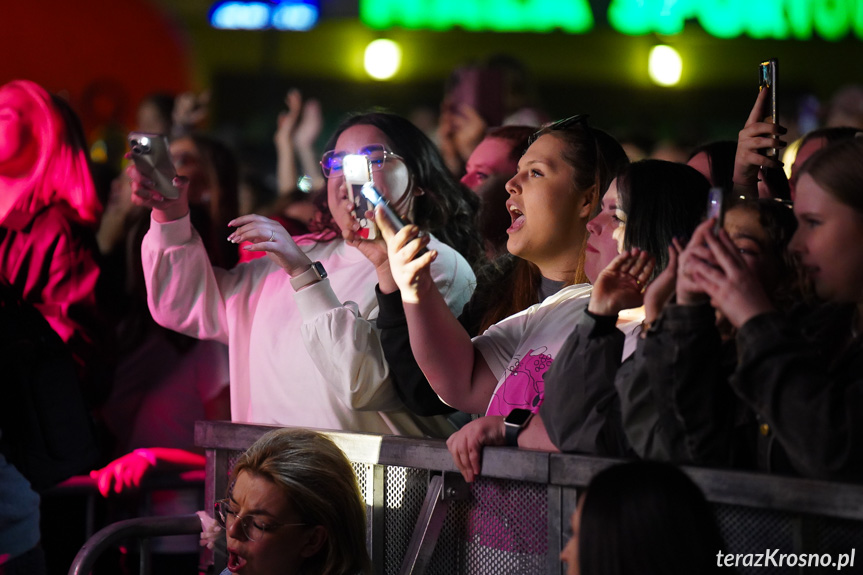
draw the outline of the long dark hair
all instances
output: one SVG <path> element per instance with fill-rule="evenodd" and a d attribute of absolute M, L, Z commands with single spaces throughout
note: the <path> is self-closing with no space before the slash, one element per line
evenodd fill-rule
<path fill-rule="evenodd" d="M 604 131 L 589 126 L 584 118 L 570 123 L 566 121 L 556 122 L 542 128 L 533 135 L 532 142 L 544 135 L 549 134 L 560 140 L 563 144 L 562 156 L 574 169 L 573 189 L 590 194 L 594 213 L 600 199 L 616 175 L 629 161 L 623 149 L 615 139 Z M 498 287 L 481 323 L 480 333 L 488 327 L 539 302 L 538 293 L 542 278 L 539 268 L 535 264 L 513 256 L 504 256 L 491 264 L 497 267 L 485 270 L 477 276 L 486 275 L 492 278 L 509 276 L 509 280 Z M 585 283 L 583 256 L 577 271 L 569 284 Z M 581 245 L 582 254 L 585 246 Z M 477 280 L 482 283 L 482 276 Z"/>
<path fill-rule="evenodd" d="M 458 182 L 447 169 L 439 152 L 432 141 L 418 128 L 408 120 L 398 115 L 382 112 L 372 112 L 352 116 L 343 121 L 330 137 L 326 145 L 327 150 L 334 149 L 338 137 L 348 128 L 358 125 L 371 125 L 382 131 L 387 137 L 392 147 L 392 151 L 403 158 L 410 174 L 413 188 L 422 190 L 423 194 L 416 197 L 414 204 L 414 223 L 421 229 L 427 231 L 459 252 L 474 267 L 484 262 L 484 247 L 476 225 L 476 216 L 479 205 L 478 197 Z"/>
<path fill-rule="evenodd" d="M 693 168 L 684 164 L 659 160 L 643 160 L 630 164 L 617 179 L 618 199 L 622 210 L 627 216 L 624 238 L 624 249 L 637 247 L 650 253 L 656 260 L 654 278 L 668 265 L 668 248 L 673 238 L 687 239 L 704 217 L 710 184 L 704 176 Z"/>
<path fill-rule="evenodd" d="M 578 544 L 580 574 L 587 575 L 680 575 L 719 573 L 715 558 L 723 546 L 712 510 L 699 488 L 682 471 L 670 464 L 647 461 L 636 461 L 609 467 L 597 474 L 590 483 L 582 504 Z"/>

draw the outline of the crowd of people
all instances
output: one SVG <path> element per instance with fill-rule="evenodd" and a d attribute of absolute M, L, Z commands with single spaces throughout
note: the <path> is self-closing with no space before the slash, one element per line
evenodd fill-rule
<path fill-rule="evenodd" d="M 403 116 L 375 110 L 344 117 L 320 151 L 314 149 L 323 125 L 320 105 L 292 90 L 275 125 L 276 189 L 245 172 L 231 147 L 201 129 L 208 97 L 156 95 L 142 102 L 137 129 L 170 138 L 175 194 L 164 194 L 129 161 L 109 185 L 93 176 L 82 129 L 70 104 L 25 79 L 0 86 L 0 265 L 6 342 L 35 352 L 7 354 L 19 389 L 63 388 L 64 406 L 27 399 L 31 416 L 69 424 L 37 446 L 20 431 L 27 423 L 27 409 L 0 409 L 0 573 L 45 573 L 38 492 L 75 473 L 88 473 L 102 496 L 132 492 L 155 473 L 203 469 L 205 459 L 192 440 L 194 421 L 205 419 L 445 439 L 455 464 L 469 484 L 481 476 L 484 445 L 636 459 L 597 475 L 573 514 L 573 537 L 561 556 L 573 574 L 636 573 L 638 565 L 655 564 L 658 574 L 711 559 L 721 544 L 704 498 L 676 465 L 724 467 L 853 482 L 863 477 L 863 114 L 786 141 L 785 126 L 761 121 L 768 91 L 761 91 L 736 140 L 711 142 L 691 150 L 688 164 L 656 159 L 631 159 L 613 133 L 594 127 L 586 114 L 548 123 L 521 98 L 492 121 L 458 99 L 457 77 L 442 107 L 439 133 L 429 135 Z M 215 516 L 226 538 L 231 573 L 368 573 L 362 502 L 349 462 L 332 442 L 316 432 L 293 429 L 268 433 L 239 460 Z M 345 173 L 356 156 L 363 157 L 370 181 L 397 218 L 364 202 L 362 186 Z M 154 499 L 155 512 L 170 514 L 199 509 L 199 498 L 175 491 Z M 183 569 L 194 569 L 196 544 L 155 549 L 186 558 Z M 31 310 L 32 329 L 18 330 L 6 309 Z M 53 455 L 39 465 L 23 455 L 36 449 Z M 722 200 L 719 215 L 707 216 L 708 198 Z M 765 152 L 791 144 L 781 161 Z M 625 554 L 613 545 L 635 532 Z M 42 528 L 57 520 L 43 505 Z M 57 449 L 64 439 L 77 449 Z"/>

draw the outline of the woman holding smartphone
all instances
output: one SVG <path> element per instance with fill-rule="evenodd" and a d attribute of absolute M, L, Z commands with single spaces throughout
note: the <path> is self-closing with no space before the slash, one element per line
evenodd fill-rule
<path fill-rule="evenodd" d="M 195 337 L 220 341 L 229 344 L 232 420 L 262 423 L 281 423 L 366 432 L 445 436 L 452 427 L 440 418 L 421 418 L 406 412 L 393 389 L 374 323 L 377 311 L 374 289 L 378 273 L 364 252 L 381 248 L 353 239 L 350 246 L 339 233 L 351 234 L 357 224 L 341 169 L 341 158 L 348 154 L 364 154 L 373 161 L 375 184 L 403 216 L 428 232 L 439 255 L 431 275 L 447 305 L 458 312 L 469 297 L 474 276 L 469 263 L 459 254 L 481 254 L 481 243 L 472 226 L 473 206 L 469 194 L 450 177 L 432 143 L 407 120 L 390 114 L 375 113 L 356 116 L 344 121 L 330 140 L 322 165 L 327 184 L 331 228 L 325 233 L 293 239 L 278 222 L 256 215 L 242 216 L 229 224 L 237 229 L 228 237 L 233 243 L 252 242 L 246 249 L 266 252 L 268 256 L 228 270 L 211 267 L 198 235 L 189 224 L 185 185 L 180 181 L 180 199 L 163 200 L 130 167 L 135 201 L 153 208 L 151 228 L 142 248 L 149 305 L 155 319 L 163 325 Z"/>
<path fill-rule="evenodd" d="M 547 283 L 557 283 L 557 287 L 538 304 L 497 322 L 474 340 L 452 314 L 447 314 L 442 301 L 432 288 L 428 268 L 435 251 L 414 258 L 421 247 L 429 243 L 423 238 L 413 243 L 417 230 L 408 226 L 389 240 L 391 266 L 402 297 L 413 354 L 433 389 L 447 403 L 461 411 L 489 415 L 467 425 L 448 444 L 467 481 L 472 481 L 475 468 L 464 461 L 477 462 L 481 446 L 488 437 L 486 424 L 492 420 L 502 429 L 504 418 L 514 411 L 538 412 L 544 396 L 544 374 L 551 365 L 572 325 L 582 316 L 591 285 L 573 282 L 584 277 L 587 222 L 597 201 L 614 174 L 609 168 L 616 168 L 624 155 L 618 143 L 605 133 L 587 126 L 582 117 L 553 124 L 538 131 L 519 163 L 518 172 L 506 185 L 511 198 L 506 202 L 512 218 L 507 246 L 512 254 L 532 263 Z"/>
<path fill-rule="evenodd" d="M 818 297 L 824 302 L 811 313 L 784 314 L 777 310 L 758 274 L 749 267 L 726 232 L 716 237 L 705 231 L 708 221 L 696 233 L 706 245 L 693 244 L 681 258 L 680 276 L 703 293 L 737 330 L 738 361 L 729 383 L 736 394 L 762 422 L 761 432 L 776 439 L 793 471 L 811 477 L 859 481 L 863 475 L 863 424 L 859 415 L 863 410 L 863 304 L 863 141 L 854 138 L 820 150 L 803 165 L 797 185 L 794 211 L 799 224 L 788 248 L 797 255 Z"/>

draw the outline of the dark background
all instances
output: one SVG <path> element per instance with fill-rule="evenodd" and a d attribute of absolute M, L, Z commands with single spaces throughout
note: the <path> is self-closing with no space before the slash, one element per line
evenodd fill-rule
<path fill-rule="evenodd" d="M 136 105 L 147 92 L 211 89 L 213 97 L 210 127 L 232 138 L 236 145 L 268 154 L 277 113 L 289 86 L 322 101 L 328 131 L 346 112 L 379 106 L 407 115 L 419 106 L 437 110 L 448 72 L 466 61 L 502 52 L 518 57 L 530 70 L 539 104 L 554 118 L 589 112 L 592 124 L 609 129 L 618 137 L 671 138 L 689 146 L 717 138 L 736 138 L 757 93 L 757 63 L 766 57 L 779 57 L 782 119 L 792 130 L 799 98 L 810 94 L 825 102 L 842 84 L 863 83 L 863 43 L 853 35 L 839 42 L 789 40 L 719 39 L 709 36 L 695 23 L 688 23 L 683 34 L 668 37 L 623 35 L 610 29 L 604 19 L 608 2 L 594 3 L 595 29 L 585 35 L 500 33 L 440 32 L 393 29 L 383 32 L 368 29 L 358 22 L 356 0 L 322 0 L 323 20 L 310 32 L 213 30 L 206 19 L 213 0 L 90 0 L 77 2 L 16 0 L 4 6 L 5 15 L 0 21 L 0 82 L 22 76 L 38 81 L 51 90 L 64 92 L 82 115 L 91 138 L 111 122 L 131 128 Z M 362 69 L 362 52 L 369 40 L 385 36 L 401 43 L 404 54 L 402 70 L 392 81 L 370 80 Z M 662 42 L 675 46 L 684 58 L 684 73 L 679 87 L 663 88 L 652 85 L 647 76 L 647 54 L 652 45 Z"/>

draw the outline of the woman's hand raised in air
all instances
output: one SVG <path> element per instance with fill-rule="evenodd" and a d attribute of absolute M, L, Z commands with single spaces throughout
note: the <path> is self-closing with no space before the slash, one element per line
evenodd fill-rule
<path fill-rule="evenodd" d="M 734 165 L 733 180 L 735 194 L 748 196 L 753 198 L 759 197 L 758 184 L 762 170 L 768 170 L 781 171 L 783 164 L 779 159 L 765 155 L 765 150 L 769 148 L 784 148 L 787 144 L 780 138 L 788 131 L 783 126 L 763 121 L 767 105 L 767 97 L 770 90 L 762 90 L 758 96 L 743 129 L 739 132 L 737 148 Z"/>
<path fill-rule="evenodd" d="M 644 300 L 644 290 L 655 266 L 655 259 L 648 253 L 638 248 L 633 248 L 618 255 L 599 275 L 594 283 L 593 289 L 587 311 L 599 315 L 616 316 L 621 310 L 640 307 Z"/>
<path fill-rule="evenodd" d="M 677 279 L 679 256 L 683 249 L 677 239 L 672 239 L 672 244 L 668 246 L 669 260 L 666 267 L 647 287 L 644 294 L 645 322 L 648 326 L 654 323 L 664 308 L 674 295 Z"/>
<path fill-rule="evenodd" d="M 724 230 L 720 230 L 718 235 L 709 232 L 702 234 L 706 242 L 705 248 L 709 251 L 715 263 L 712 265 L 702 259 L 690 263 L 690 273 L 694 282 L 710 299 L 711 304 L 723 314 L 734 327 L 739 328 L 752 318 L 758 315 L 775 310 L 758 277 L 747 264 L 738 249 Z M 711 220 L 701 225 L 696 231 L 709 228 Z"/>
<path fill-rule="evenodd" d="M 243 248 L 250 251 L 263 251 L 292 277 L 296 276 L 308 270 L 312 262 L 304 252 L 299 248 L 285 228 L 277 221 L 255 214 L 240 216 L 227 224 L 237 229 L 228 236 L 228 240 L 236 244 L 246 241 L 251 243 Z"/>
<path fill-rule="evenodd" d="M 156 184 L 142 175 L 133 163 L 126 168 L 126 173 L 129 177 L 132 194 L 132 202 L 136 205 L 152 209 L 154 219 L 159 222 L 164 223 L 179 219 L 189 213 L 188 190 L 189 180 L 182 176 L 175 177 L 172 183 L 179 196 L 175 199 L 166 198 L 156 190 Z"/>
<path fill-rule="evenodd" d="M 430 240 L 429 235 L 420 235 L 420 230 L 416 225 L 410 224 L 397 231 L 395 229 L 380 207 L 375 212 L 375 221 L 386 243 L 390 270 L 393 279 L 401 293 L 402 301 L 406 303 L 417 303 L 427 290 L 437 290 L 431 275 L 430 266 L 437 256 L 437 250 L 429 250 L 421 253 L 427 246 Z"/>

